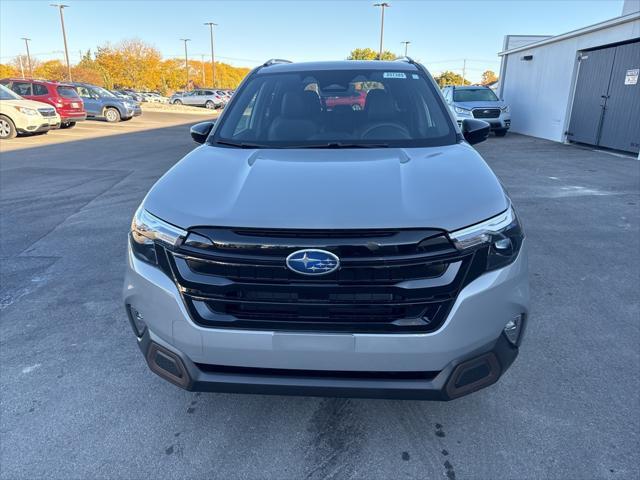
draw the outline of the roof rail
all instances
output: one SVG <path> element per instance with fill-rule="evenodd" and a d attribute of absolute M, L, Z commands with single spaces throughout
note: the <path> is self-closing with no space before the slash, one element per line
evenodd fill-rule
<path fill-rule="evenodd" d="M 265 67 L 276 64 L 291 63 L 293 63 L 291 61 L 284 59 L 273 58 L 268 60 L 263 64 L 262 63 L 262 67 Z"/>
<path fill-rule="evenodd" d="M 417 62 L 414 61 L 411 57 L 407 56 L 402 56 L 404 57 L 399 57 L 394 60 L 396 61 L 400 61 L 412 64 L 416 64 Z"/>

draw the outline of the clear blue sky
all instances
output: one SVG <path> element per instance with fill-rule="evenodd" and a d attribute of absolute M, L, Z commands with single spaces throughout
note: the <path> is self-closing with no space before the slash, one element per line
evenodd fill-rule
<path fill-rule="evenodd" d="M 219 23 L 216 34 L 216 54 L 220 60 L 239 66 L 253 66 L 266 59 L 274 57 L 302 60 L 343 59 L 355 47 L 379 48 L 380 9 L 372 7 L 373 1 L 201 1 L 122 1 L 66 0 L 65 18 L 72 64 L 79 59 L 79 51 L 128 38 L 136 37 L 152 44 L 166 57 L 183 56 L 182 38 L 191 38 L 190 56 L 209 55 L 208 27 L 202 25 L 206 20 Z M 465 0 L 431 1 L 387 0 L 392 6 L 385 12 L 385 48 L 401 54 L 403 40 L 410 40 L 409 55 L 424 62 L 433 73 L 446 69 L 461 71 L 463 57 L 468 59 L 467 70 L 470 80 L 478 80 L 482 71 L 488 68 L 497 71 L 499 64 L 496 54 L 501 48 L 503 36 L 507 34 L 558 34 L 617 16 L 622 10 L 622 0 L 513 0 L 497 1 Z M 51 1 L 31 1 L 1 0 L 0 5 L 0 63 L 7 63 L 16 55 L 24 52 L 24 44 L 19 37 L 30 37 L 32 56 L 41 60 L 63 57 L 63 46 L 57 9 L 48 6 Z"/>

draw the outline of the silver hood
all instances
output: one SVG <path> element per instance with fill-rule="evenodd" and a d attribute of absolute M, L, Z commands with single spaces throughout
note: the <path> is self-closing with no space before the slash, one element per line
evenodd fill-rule
<path fill-rule="evenodd" d="M 502 212 L 508 207 L 508 201 L 498 180 L 477 152 L 466 143 L 441 147 L 406 149 L 280 149 L 254 150 L 200 146 L 183 158 L 158 181 L 145 199 L 144 206 L 153 215 L 182 228 L 202 226 L 320 229 L 345 229 L 430 227 L 454 230 L 473 224 Z"/>

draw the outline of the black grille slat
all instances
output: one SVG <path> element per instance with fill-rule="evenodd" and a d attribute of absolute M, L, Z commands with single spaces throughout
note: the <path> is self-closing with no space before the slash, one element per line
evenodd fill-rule
<path fill-rule="evenodd" d="M 473 113 L 474 118 L 498 118 L 500 115 L 500 109 L 498 108 L 491 108 L 487 109 L 476 109 L 472 110 L 472 115 Z"/>
<path fill-rule="evenodd" d="M 204 228 L 190 230 L 211 239 L 213 244 L 184 245 L 174 251 L 166 251 L 167 266 L 179 287 L 186 305 L 195 322 L 203 326 L 215 328 L 298 331 L 391 332 L 425 332 L 437 328 L 446 318 L 472 261 L 472 256 L 460 254 L 450 243 L 444 232 L 432 229 L 341 231 L 298 231 Z M 286 256 L 300 248 L 323 248 L 340 256 L 341 268 L 334 272 L 318 277 L 300 275 L 284 267 Z"/>

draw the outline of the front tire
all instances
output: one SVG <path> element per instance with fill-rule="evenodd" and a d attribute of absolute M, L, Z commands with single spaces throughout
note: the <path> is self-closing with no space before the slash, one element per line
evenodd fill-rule
<path fill-rule="evenodd" d="M 216 107 L 213 101 L 210 100 L 205 103 L 205 107 L 208 109 L 215 109 Z"/>
<path fill-rule="evenodd" d="M 60 128 L 63 129 L 69 129 L 73 128 L 76 124 L 76 122 L 68 122 L 64 123 L 61 123 Z"/>
<path fill-rule="evenodd" d="M 106 109 L 104 114 L 105 118 L 108 123 L 116 123 L 120 121 L 121 120 L 121 116 L 119 112 L 116 108 L 115 108 L 110 107 Z"/>
<path fill-rule="evenodd" d="M 11 139 L 17 137 L 17 132 L 16 128 L 14 124 L 10 118 L 0 114 L 0 139 Z"/>
<path fill-rule="evenodd" d="M 180 100 L 174 100 L 173 103 L 175 105 L 182 105 L 182 101 Z"/>
<path fill-rule="evenodd" d="M 506 135 L 507 131 L 507 129 L 501 129 L 499 130 L 495 130 L 495 135 L 498 137 L 504 137 Z"/>

